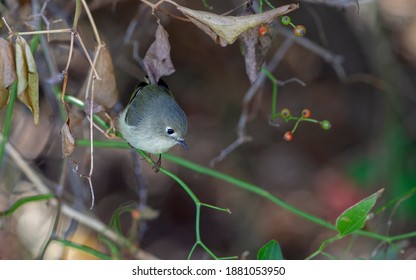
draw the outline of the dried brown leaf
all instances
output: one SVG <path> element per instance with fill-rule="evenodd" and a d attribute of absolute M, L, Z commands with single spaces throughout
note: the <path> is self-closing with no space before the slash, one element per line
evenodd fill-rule
<path fill-rule="evenodd" d="M 0 110 L 6 106 L 8 102 L 9 96 L 9 91 L 7 89 L 0 85 Z"/>
<path fill-rule="evenodd" d="M 13 52 L 11 43 L 6 40 L 2 38 L 0 38 L 0 87 L 6 88 L 8 87 L 15 81 L 16 77 L 15 62 L 14 64 Z"/>
<path fill-rule="evenodd" d="M 276 24 L 273 22 L 267 25 L 263 25 L 268 29 L 266 33 L 260 36 L 258 28 L 254 28 L 247 31 L 241 34 L 240 38 L 242 47 L 242 51 L 245 59 L 246 72 L 252 85 L 256 81 L 262 66 L 265 60 L 265 57 L 271 45 L 272 40 L 276 32 Z M 244 12 L 247 14 L 254 14 L 254 10 L 249 6 Z"/>
<path fill-rule="evenodd" d="M 234 43 L 237 38 L 244 32 L 262 24 L 267 24 L 271 22 L 276 18 L 280 16 L 291 12 L 299 7 L 298 3 L 297 4 L 285 5 L 269 11 L 260 14 L 256 14 L 240 16 L 223 16 L 204 11 L 199 11 L 180 6 L 176 7 L 198 27 L 211 37 L 214 41 L 222 46 Z"/>
<path fill-rule="evenodd" d="M 11 43 L 4 39 L 0 37 L 0 110 L 6 106 L 8 102 L 9 96 L 9 91 L 6 89 L 16 80 L 16 73 L 13 55 L 12 47 Z"/>
<path fill-rule="evenodd" d="M 18 83 L 17 88 L 17 95 L 18 99 L 24 103 L 32 112 L 34 119 L 34 123 L 38 125 L 39 119 L 39 87 L 38 74 L 36 68 L 36 64 L 34 58 L 32 54 L 29 46 L 23 37 L 18 36 L 16 40 L 15 47 L 15 52 L 16 70 Z"/>
<path fill-rule="evenodd" d="M 242 34 L 241 37 L 242 47 L 244 58 L 245 58 L 246 72 L 250 81 L 252 85 L 257 78 L 261 67 L 257 61 L 256 52 L 256 48 L 258 40 L 258 33 L 256 29 L 250 29 Z"/>
<path fill-rule="evenodd" d="M 111 55 L 109 50 L 105 47 L 101 47 L 95 66 L 95 68 L 101 80 L 96 80 L 94 86 L 94 102 L 103 106 L 106 108 L 112 108 L 116 103 L 119 97 L 114 68 Z M 85 93 L 87 88 L 88 80 L 86 80 L 81 90 L 81 93 Z"/>
<path fill-rule="evenodd" d="M 61 129 L 62 145 L 62 152 L 65 157 L 69 157 L 72 153 L 75 147 L 75 140 L 71 132 L 69 125 L 69 120 L 66 121 L 68 122 L 65 122 Z"/>
<path fill-rule="evenodd" d="M 155 40 L 149 48 L 143 60 L 146 71 L 149 77 L 150 82 L 153 84 L 157 83 L 160 77 L 169 75 L 175 72 L 175 69 L 172 63 L 170 56 L 170 45 L 168 39 L 169 35 L 160 23 L 156 31 Z"/>

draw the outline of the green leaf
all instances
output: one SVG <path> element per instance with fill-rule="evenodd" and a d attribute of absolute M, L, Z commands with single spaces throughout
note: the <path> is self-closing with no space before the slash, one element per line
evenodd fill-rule
<path fill-rule="evenodd" d="M 282 252 L 279 244 L 276 240 L 272 240 L 267 243 L 258 251 L 257 256 L 257 260 L 284 260 Z"/>
<path fill-rule="evenodd" d="M 384 190 L 383 188 L 377 192 L 362 200 L 356 204 L 346 210 L 337 218 L 336 223 L 336 228 L 340 235 L 343 236 L 347 235 L 363 227 L 365 224 L 367 216 Z"/>

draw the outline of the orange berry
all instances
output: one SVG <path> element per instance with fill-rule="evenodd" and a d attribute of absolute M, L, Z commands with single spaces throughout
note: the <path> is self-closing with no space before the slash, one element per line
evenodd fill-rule
<path fill-rule="evenodd" d="M 287 131 L 284 135 L 283 139 L 284 137 L 284 141 L 285 140 L 289 142 L 290 141 L 292 141 L 293 137 L 293 133 L 291 131 Z"/>
<path fill-rule="evenodd" d="M 311 116 L 311 111 L 308 109 L 304 109 L 302 112 L 302 117 L 305 118 L 310 118 Z"/>
<path fill-rule="evenodd" d="M 131 211 L 131 216 L 133 220 L 137 220 L 141 218 L 140 217 L 141 215 L 139 210 L 135 209 Z"/>
<path fill-rule="evenodd" d="M 305 26 L 301 25 L 297 25 L 294 29 L 294 33 L 296 35 L 294 36 L 301 37 L 305 36 L 306 32 L 306 30 Z"/>
<path fill-rule="evenodd" d="M 265 36 L 268 32 L 268 30 L 269 30 L 267 25 L 261 25 L 258 30 L 259 35 L 261 36 Z"/>

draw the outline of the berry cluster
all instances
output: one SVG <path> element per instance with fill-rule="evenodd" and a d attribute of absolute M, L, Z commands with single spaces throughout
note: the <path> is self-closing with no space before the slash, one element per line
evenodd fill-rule
<path fill-rule="evenodd" d="M 327 120 L 325 120 L 319 121 L 315 119 L 311 119 L 311 110 L 307 109 L 302 110 L 301 115 L 299 117 L 291 115 L 291 113 L 288 108 L 284 108 L 280 113 L 278 113 L 274 116 L 272 116 L 272 120 L 278 117 L 280 117 L 286 122 L 288 122 L 292 120 L 296 121 L 296 122 L 292 130 L 290 131 L 285 132 L 284 137 L 283 135 L 284 140 L 288 141 L 292 141 L 294 136 L 294 134 L 300 122 L 305 121 L 320 124 L 321 127 L 325 130 L 329 130 L 331 127 L 331 123 Z"/>
<path fill-rule="evenodd" d="M 281 20 L 282 24 L 287 26 L 288 25 L 292 26 L 294 29 L 293 33 L 294 31 L 295 36 L 300 37 L 301 37 L 305 36 L 306 32 L 306 30 L 305 26 L 301 25 L 297 25 L 293 24 L 290 17 L 288 16 L 284 16 L 280 18 L 282 19 Z"/>
<path fill-rule="evenodd" d="M 288 25 L 292 26 L 294 30 L 293 31 L 295 35 L 295 36 L 300 37 L 305 36 L 306 32 L 306 30 L 305 26 L 301 25 L 295 25 L 291 22 L 291 18 L 288 16 L 282 16 L 281 19 L 282 24 L 287 26 Z M 268 34 L 269 30 L 269 28 L 267 24 L 263 24 L 259 26 L 258 31 L 259 36 L 264 36 Z"/>

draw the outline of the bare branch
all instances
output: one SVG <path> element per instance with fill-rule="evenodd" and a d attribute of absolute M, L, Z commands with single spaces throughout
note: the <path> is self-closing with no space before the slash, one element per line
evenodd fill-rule
<path fill-rule="evenodd" d="M 138 259 L 156 259 L 156 257 L 149 253 L 141 249 L 136 248 L 125 238 L 112 230 L 99 220 L 88 214 L 82 213 L 65 204 L 61 204 L 61 212 L 68 217 L 78 221 L 79 223 L 84 225 L 103 235 L 114 242 L 119 245 L 128 247 Z M 48 187 L 40 177 L 23 158 L 17 150 L 8 142 L 6 145 L 6 151 L 17 166 L 34 186 L 35 186 L 39 193 L 46 194 L 51 192 Z M 50 200 L 51 204 L 56 207 L 58 206 L 58 202 L 56 199 Z M 0 134 L 0 141 L 4 140 L 2 134 Z"/>
<path fill-rule="evenodd" d="M 218 162 L 224 159 L 232 152 L 241 145 L 247 142 L 253 140 L 251 136 L 246 135 L 246 127 L 250 114 L 249 105 L 252 100 L 267 77 L 263 70 L 259 75 L 257 79 L 248 90 L 245 95 L 242 102 L 243 111 L 242 111 L 237 127 L 237 133 L 238 137 L 237 140 L 221 151 L 219 155 L 211 160 L 209 165 L 214 166 Z M 286 53 L 293 43 L 293 40 L 290 38 L 285 41 L 275 53 L 269 64 L 266 67 L 269 72 L 273 72 L 281 61 Z M 283 85 L 287 83 L 287 82 L 279 82 Z M 296 82 L 300 80 L 295 78 Z"/>

